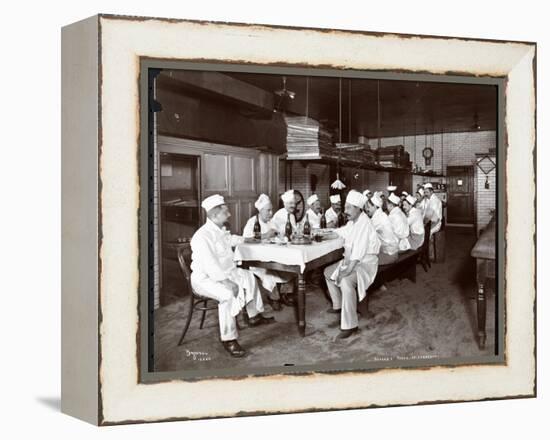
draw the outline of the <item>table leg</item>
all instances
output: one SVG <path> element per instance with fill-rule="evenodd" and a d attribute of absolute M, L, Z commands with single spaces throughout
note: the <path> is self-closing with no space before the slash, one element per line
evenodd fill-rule
<path fill-rule="evenodd" d="M 481 350 L 485 349 L 486 337 L 486 303 L 485 288 L 483 282 L 479 280 L 478 285 L 477 308 L 477 314 L 478 334 L 479 346 Z"/>
<path fill-rule="evenodd" d="M 298 317 L 298 327 L 300 335 L 303 337 L 305 336 L 305 296 L 306 288 L 305 275 L 301 273 L 298 276 L 298 290 L 297 295 Z"/>

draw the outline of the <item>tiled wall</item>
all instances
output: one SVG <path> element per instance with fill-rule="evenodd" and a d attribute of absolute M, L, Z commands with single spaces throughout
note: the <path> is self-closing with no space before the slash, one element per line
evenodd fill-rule
<path fill-rule="evenodd" d="M 451 133 L 384 138 L 381 139 L 381 146 L 403 145 L 410 156 L 413 166 L 417 164 L 425 170 L 432 170 L 438 173 L 445 174 L 447 166 L 461 166 L 474 164 L 476 153 L 488 153 L 489 149 L 496 147 L 496 131 L 477 131 L 475 132 Z M 430 166 L 425 165 L 425 161 L 422 155 L 422 151 L 426 146 L 431 147 L 434 152 Z M 373 148 L 377 148 L 378 143 L 377 139 L 369 139 L 369 145 Z"/>
<path fill-rule="evenodd" d="M 327 207 L 329 203 L 330 173 L 329 165 L 323 164 L 309 164 L 305 167 L 298 161 L 289 161 L 286 170 L 287 176 L 286 176 L 288 187 L 300 191 L 306 200 L 312 193 L 310 182 L 310 176 L 314 174 L 317 176 L 317 187 L 315 192 L 318 196 L 323 207 Z M 285 177 L 284 173 L 280 173 L 279 189 L 279 193 L 285 192 Z M 289 181 L 292 177 L 292 182 Z"/>
<path fill-rule="evenodd" d="M 287 187 L 300 191 L 306 200 L 313 193 L 310 183 L 310 176 L 313 174 L 317 175 L 317 187 L 315 192 L 319 197 L 324 208 L 327 208 L 330 204 L 329 198 L 331 181 L 330 176 L 329 165 L 310 163 L 305 166 L 299 161 L 289 161 L 287 172 Z M 348 184 L 348 189 L 354 189 L 362 191 L 368 188 L 372 191 L 381 190 L 385 190 L 389 183 L 389 173 L 387 172 L 354 169 L 350 168 L 343 168 L 341 172 L 341 177 L 346 176 Z M 284 173 L 280 173 L 279 193 L 285 192 L 285 178 Z M 357 180 L 353 177 L 357 173 Z M 289 181 L 292 174 L 292 182 Z M 292 171 L 290 174 L 290 167 Z"/>
<path fill-rule="evenodd" d="M 477 217 L 477 222 L 476 227 L 477 233 L 487 225 L 491 218 L 492 212 L 496 207 L 496 169 L 490 172 L 487 176 L 476 166 L 474 173 L 474 180 L 475 202 Z M 489 189 L 485 188 L 486 177 L 488 178 Z M 492 160 L 496 163 L 496 156 L 490 156 Z M 476 161 L 483 159 L 478 157 Z"/>

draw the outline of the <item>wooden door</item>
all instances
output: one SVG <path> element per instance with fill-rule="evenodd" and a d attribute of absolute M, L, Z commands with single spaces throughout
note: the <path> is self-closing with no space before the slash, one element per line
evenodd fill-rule
<path fill-rule="evenodd" d="M 473 198 L 473 194 L 474 190 L 473 185 L 473 168 L 469 166 L 454 167 L 447 167 L 447 189 L 448 193 L 447 214 L 447 222 L 458 224 L 473 225 L 474 221 Z"/>

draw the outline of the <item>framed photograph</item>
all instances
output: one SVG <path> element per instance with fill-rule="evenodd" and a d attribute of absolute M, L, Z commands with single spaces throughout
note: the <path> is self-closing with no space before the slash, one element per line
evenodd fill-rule
<path fill-rule="evenodd" d="M 98 425 L 528 397 L 536 396 L 535 274 L 536 44 L 530 43 L 99 15 L 62 28 L 62 166 L 63 210 L 62 409 L 66 413 Z"/>

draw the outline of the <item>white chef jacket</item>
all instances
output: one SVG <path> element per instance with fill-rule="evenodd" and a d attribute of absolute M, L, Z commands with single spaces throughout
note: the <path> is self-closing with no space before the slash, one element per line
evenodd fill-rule
<path fill-rule="evenodd" d="M 209 296 L 221 301 L 230 301 L 231 315 L 236 316 L 242 308 L 250 301 L 259 297 L 258 308 L 262 311 L 261 297 L 253 273 L 237 267 L 234 258 L 233 246 L 243 242 L 243 238 L 232 234 L 228 231 L 219 227 L 208 218 L 204 224 L 195 233 L 190 242 L 192 251 L 191 276 L 191 283 L 198 292 L 207 291 Z M 220 287 L 219 281 L 230 280 L 236 283 L 240 289 L 236 299 L 231 295 L 227 296 Z M 218 298 L 218 293 L 224 295 Z"/>
<path fill-rule="evenodd" d="M 254 227 L 256 220 L 256 216 L 252 216 L 247 222 L 243 230 L 243 237 L 248 238 L 254 238 Z M 276 230 L 276 229 L 271 220 L 267 222 L 263 222 L 260 216 L 257 217 L 259 221 L 261 229 L 261 234 L 265 234 L 270 230 Z"/>
<path fill-rule="evenodd" d="M 271 292 L 276 287 L 277 283 L 286 283 L 293 277 L 289 275 L 272 270 L 268 270 L 264 268 L 254 267 L 250 267 L 250 269 L 261 281 L 264 288 Z M 254 238 L 254 225 L 256 221 L 256 216 L 252 216 L 247 222 L 243 231 L 243 237 L 248 238 Z M 264 234 L 270 230 L 275 228 L 271 221 L 265 222 L 259 217 L 259 221 L 261 229 L 261 233 Z"/>
<path fill-rule="evenodd" d="M 430 234 L 432 235 L 437 232 L 441 229 L 442 217 L 442 203 L 438 196 L 434 193 L 427 201 L 425 210 L 424 217 L 427 221 L 431 221 L 431 230 Z"/>
<path fill-rule="evenodd" d="M 285 228 L 287 221 L 287 217 L 289 213 L 284 207 L 276 212 L 272 218 L 271 222 L 272 224 L 281 236 L 285 236 Z M 290 214 L 291 224 L 294 230 L 297 228 L 296 219 L 294 214 Z"/>
<path fill-rule="evenodd" d="M 426 198 L 423 197 L 419 202 L 418 200 L 415 206 L 421 213 L 423 218 L 425 217 L 425 213 L 427 202 Z"/>
<path fill-rule="evenodd" d="M 325 217 L 327 225 L 332 222 L 334 222 L 336 225 L 338 222 L 338 215 L 331 206 L 325 213 Z"/>
<path fill-rule="evenodd" d="M 409 227 L 406 215 L 403 212 L 399 207 L 394 207 L 390 212 L 388 216 L 392 226 L 394 233 L 399 241 L 399 251 L 405 251 L 411 248 L 408 238 L 409 236 Z"/>
<path fill-rule="evenodd" d="M 368 288 L 374 280 L 377 272 L 378 264 L 378 254 L 380 250 L 380 241 L 377 235 L 376 231 L 369 218 L 363 211 L 355 221 L 350 221 L 344 226 L 336 229 L 335 232 L 344 239 L 344 258 L 336 268 L 330 278 L 335 280 L 342 265 L 346 265 L 353 260 L 357 260 L 360 262 L 354 267 L 357 274 L 357 293 L 360 302 L 366 296 L 366 292 Z"/>
<path fill-rule="evenodd" d="M 311 227 L 314 228 L 320 228 L 320 222 L 322 215 L 321 213 L 318 214 L 314 212 L 311 208 L 309 208 L 306 213 L 307 216 Z"/>
<path fill-rule="evenodd" d="M 378 208 L 373 215 L 371 219 L 373 225 L 377 233 L 379 239 L 381 243 L 380 252 L 390 255 L 396 254 L 399 250 L 399 240 L 395 234 L 388 216 L 381 208 Z"/>
<path fill-rule="evenodd" d="M 415 207 L 411 207 L 408 214 L 407 218 L 409 226 L 410 235 L 409 238 L 409 242 L 411 246 L 411 249 L 415 250 L 421 247 L 424 241 L 424 226 L 422 213 L 419 209 Z"/>

